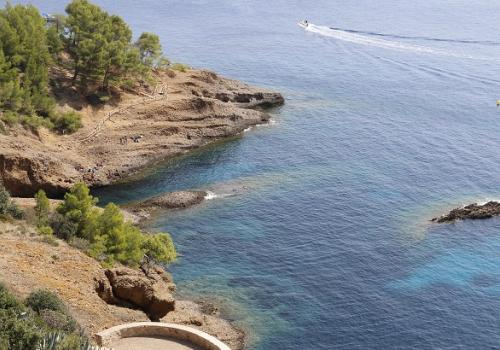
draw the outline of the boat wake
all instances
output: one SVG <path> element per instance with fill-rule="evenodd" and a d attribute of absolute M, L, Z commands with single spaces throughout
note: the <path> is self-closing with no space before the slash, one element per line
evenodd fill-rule
<path fill-rule="evenodd" d="M 395 41 L 378 38 L 373 37 L 373 34 L 368 35 L 369 31 L 365 34 L 355 31 L 347 31 L 338 29 L 334 29 L 324 26 L 310 24 L 304 29 L 307 31 L 324 36 L 340 40 L 357 44 L 402 51 L 409 51 L 426 54 L 448 56 L 460 58 L 479 59 L 490 59 L 477 56 L 473 56 L 454 52 L 441 49 L 401 42 L 402 41 Z M 375 35 L 391 37 L 390 35 L 380 34 L 375 33 Z M 398 36 L 392 36 L 395 38 Z"/>
<path fill-rule="evenodd" d="M 398 39 L 407 40 L 417 40 L 437 42 L 445 42 L 463 44 L 474 44 L 483 45 L 500 46 L 500 42 L 483 40 L 463 40 L 457 39 L 439 38 L 435 38 L 423 36 L 407 36 L 392 34 L 380 33 L 376 32 L 355 30 L 330 27 L 330 29 L 340 31 L 351 33 L 382 37 Z"/>

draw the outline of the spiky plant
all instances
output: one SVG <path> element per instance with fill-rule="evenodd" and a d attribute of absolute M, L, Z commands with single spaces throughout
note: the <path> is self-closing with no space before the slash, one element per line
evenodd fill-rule
<path fill-rule="evenodd" d="M 56 332 L 52 333 L 50 333 L 42 339 L 42 340 L 36 350 L 56 350 L 57 345 L 60 343 L 64 336 L 60 333 Z"/>
<path fill-rule="evenodd" d="M 43 338 L 36 350 L 57 350 L 59 345 L 61 345 L 65 338 L 64 334 L 60 332 L 49 333 L 45 338 Z M 104 348 L 90 344 L 89 340 L 87 338 L 80 346 L 79 350 L 113 350 L 111 349 Z"/>

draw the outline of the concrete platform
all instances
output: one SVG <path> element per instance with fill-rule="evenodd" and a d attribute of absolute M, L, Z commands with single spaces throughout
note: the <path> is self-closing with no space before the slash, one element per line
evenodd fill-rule
<path fill-rule="evenodd" d="M 191 343 L 172 338 L 156 337 L 131 337 L 127 338 L 123 338 L 112 342 L 107 346 L 115 350 L 145 350 L 143 349 L 152 350 L 204 350 L 200 347 L 196 346 Z"/>
<path fill-rule="evenodd" d="M 214 337 L 204 332 L 189 326 L 157 322 L 137 322 L 116 326 L 96 334 L 98 345 L 116 350 L 220 350 L 230 350 L 229 347 Z"/>

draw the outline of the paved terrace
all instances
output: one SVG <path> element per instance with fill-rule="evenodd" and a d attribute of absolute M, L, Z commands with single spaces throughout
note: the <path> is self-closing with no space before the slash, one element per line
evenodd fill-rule
<path fill-rule="evenodd" d="M 97 334 L 97 340 L 99 345 L 116 350 L 230 350 L 229 347 L 214 337 L 198 329 L 186 326 L 159 322 L 137 322 L 114 327 Z"/>

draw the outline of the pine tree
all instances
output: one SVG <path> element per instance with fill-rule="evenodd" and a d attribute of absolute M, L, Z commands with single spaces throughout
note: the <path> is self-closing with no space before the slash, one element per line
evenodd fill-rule
<path fill-rule="evenodd" d="M 151 33 L 145 32 L 144 31 L 134 45 L 139 49 L 141 62 L 145 65 L 150 67 L 160 59 L 162 55 L 162 49 L 158 35 Z"/>
<path fill-rule="evenodd" d="M 50 211 L 50 202 L 46 195 L 45 191 L 39 190 L 35 195 L 36 204 L 34 208 L 37 221 L 37 226 L 40 227 L 46 226 L 48 223 Z"/>

